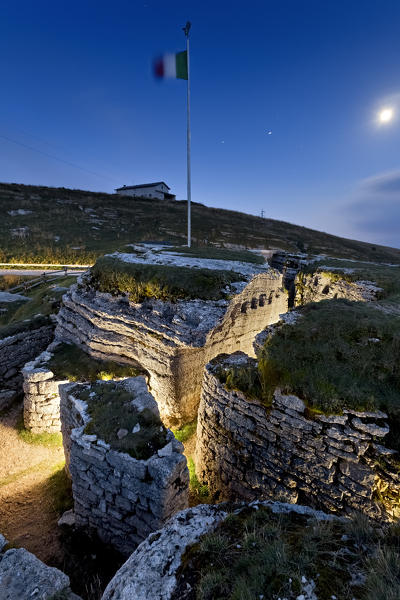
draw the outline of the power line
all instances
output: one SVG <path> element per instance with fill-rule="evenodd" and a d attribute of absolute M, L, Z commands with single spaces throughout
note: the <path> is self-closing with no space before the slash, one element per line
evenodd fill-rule
<path fill-rule="evenodd" d="M 0 138 L 2 138 L 9 142 L 13 143 L 20 146 L 43 155 L 54 160 L 58 161 L 80 170 L 96 176 L 113 182 L 114 183 L 118 181 L 115 178 L 87 169 L 76 164 L 56 156 L 23 143 L 8 137 L 0 133 Z"/>

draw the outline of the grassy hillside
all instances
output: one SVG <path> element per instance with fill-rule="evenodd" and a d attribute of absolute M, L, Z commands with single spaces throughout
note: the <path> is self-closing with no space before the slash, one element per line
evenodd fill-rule
<path fill-rule="evenodd" d="M 52 188 L 11 184 L 0 184 L 0 206 L 2 217 L 0 224 L 0 262 L 12 261 L 41 262 L 75 262 L 80 263 L 93 261 L 99 255 L 122 248 L 128 243 L 140 241 L 166 240 L 179 245 L 186 241 L 186 202 L 135 199 L 114 195 L 61 188 Z M 193 240 L 195 245 L 204 246 L 208 244 L 225 245 L 229 244 L 253 248 L 273 249 L 278 248 L 294 252 L 323 253 L 343 258 L 400 263 L 400 250 L 346 239 L 279 221 L 257 217 L 233 211 L 211 208 L 194 203 L 192 211 Z M 244 206 L 248 199 L 243 198 Z"/>

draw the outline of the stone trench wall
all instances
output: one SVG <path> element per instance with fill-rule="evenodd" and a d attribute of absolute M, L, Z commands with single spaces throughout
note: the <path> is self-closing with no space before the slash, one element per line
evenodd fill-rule
<path fill-rule="evenodd" d="M 299 306 L 307 303 L 330 299 L 343 298 L 354 301 L 372 301 L 376 300 L 377 294 L 383 290 L 376 286 L 373 282 L 367 281 L 347 281 L 345 278 L 337 279 L 335 272 L 318 272 L 314 274 L 309 274 L 299 273 L 295 279 L 295 287 L 296 289 L 294 306 Z"/>
<path fill-rule="evenodd" d="M 175 439 L 171 431 L 168 432 L 167 445 L 147 460 L 137 460 L 129 455 L 112 449 L 109 445 L 95 435 L 86 435 L 83 430 L 90 419 L 87 413 L 87 404 L 73 396 L 73 389 L 83 384 L 69 384 L 60 386 L 62 414 L 67 416 L 68 421 L 63 424 L 63 442 L 72 482 L 75 515 L 77 525 L 95 528 L 103 541 L 111 544 L 123 553 L 129 554 L 152 532 L 163 526 L 168 519 L 178 511 L 188 507 L 188 498 L 189 476 L 186 459 L 182 453 L 183 445 Z M 119 384 L 125 388 L 132 390 L 132 394 L 146 407 L 158 412 L 157 405 L 148 391 L 143 377 L 125 379 Z"/>
<path fill-rule="evenodd" d="M 196 471 L 199 479 L 207 483 L 212 493 L 219 493 L 219 499 L 233 499 L 280 498 L 336 512 L 362 511 L 374 519 L 391 520 L 400 517 L 400 477 L 395 460 L 396 452 L 383 446 L 383 439 L 389 431 L 384 413 L 345 411 L 342 416 L 317 416 L 312 420 L 308 418 L 306 408 L 302 400 L 292 395 L 284 395 L 276 390 L 271 410 L 267 409 L 257 400 L 248 400 L 241 392 L 227 391 L 214 374 L 216 362 L 206 366 L 197 430 Z M 228 368 L 231 363 L 246 365 L 249 359 L 245 354 L 238 353 L 220 362 Z"/>
<path fill-rule="evenodd" d="M 60 409 L 59 385 L 69 381 L 64 381 L 56 380 L 52 371 L 45 365 L 52 355 L 50 351 L 54 347 L 54 343 L 48 347 L 48 351 L 43 352 L 34 360 L 26 364 L 22 370 L 23 379 L 24 401 L 24 426 L 35 434 L 46 432 L 51 433 L 61 432 Z"/>
<path fill-rule="evenodd" d="M 200 397 L 202 377 L 204 366 L 209 360 L 220 353 L 240 350 L 253 354 L 252 344 L 255 335 L 267 325 L 279 320 L 279 314 L 287 311 L 287 294 L 282 285 L 282 275 L 274 270 L 269 270 L 256 276 L 235 295 L 231 301 L 192 301 L 172 303 L 157 301 L 148 301 L 141 304 L 131 304 L 124 300 L 74 286 L 63 298 L 63 306 L 58 316 L 56 339 L 77 343 L 95 357 L 139 365 L 149 373 L 151 390 L 157 400 L 162 418 L 167 425 L 176 426 L 192 420 L 196 417 Z"/>
<path fill-rule="evenodd" d="M 53 336 L 54 328 L 53 324 L 26 332 L 22 332 L 4 339 L 0 340 L 0 410 L 8 405 L 22 390 L 23 377 L 21 370 L 25 363 L 33 359 L 48 346 Z"/>

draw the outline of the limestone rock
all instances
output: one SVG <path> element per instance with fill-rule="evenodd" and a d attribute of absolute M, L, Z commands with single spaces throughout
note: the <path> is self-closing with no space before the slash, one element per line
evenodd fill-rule
<path fill-rule="evenodd" d="M 214 529 L 220 521 L 226 517 L 226 513 L 217 506 L 201 505 L 181 512 L 176 515 L 168 522 L 164 528 L 150 535 L 136 550 L 116 574 L 107 587 L 101 600 L 148 600 L 152 598 L 160 600 L 169 600 L 176 584 L 176 572 L 180 565 L 182 556 L 187 546 L 194 544 L 204 534 Z"/>
<path fill-rule="evenodd" d="M 0 410 L 4 410 L 10 406 L 17 396 L 17 392 L 14 390 L 10 390 L 6 389 L 4 390 L 0 390 Z"/>
<path fill-rule="evenodd" d="M 174 516 L 163 528 L 149 536 L 136 550 L 109 583 L 103 595 L 102 600 L 169 600 L 175 590 L 177 582 L 176 574 L 181 564 L 182 557 L 188 547 L 197 543 L 201 536 L 214 530 L 227 516 L 224 505 L 200 505 L 181 512 Z M 337 521 L 337 517 L 303 506 L 280 502 L 262 501 L 251 502 L 250 506 L 256 510 L 263 506 L 268 507 L 274 514 L 294 512 L 307 518 L 323 521 Z M 247 509 L 248 505 L 243 504 L 236 507 L 235 513 L 240 513 L 243 509 Z M 304 589 L 307 588 L 307 579 L 304 583 Z"/>
<path fill-rule="evenodd" d="M 365 423 L 358 418 L 354 418 L 352 421 L 352 424 L 355 428 L 372 436 L 381 437 L 386 436 L 389 432 L 389 427 L 386 425 L 382 427 L 374 423 Z"/>
<path fill-rule="evenodd" d="M 296 278 L 295 282 L 296 286 L 295 306 L 299 306 L 307 303 L 336 298 L 344 298 L 354 301 L 374 301 L 382 290 L 372 282 L 368 281 L 348 281 L 344 279 L 334 279 L 327 269 L 322 271 L 311 274 L 300 273 Z"/>
<path fill-rule="evenodd" d="M 57 521 L 58 526 L 64 526 L 71 527 L 75 526 L 76 522 L 75 514 L 74 513 L 72 509 L 69 510 L 64 512 L 60 519 Z"/>
<path fill-rule="evenodd" d="M 117 431 L 117 435 L 118 439 L 122 439 L 128 435 L 128 430 L 123 428 L 121 428 Z"/>
<path fill-rule="evenodd" d="M 239 349 L 253 355 L 253 337 L 269 324 L 277 321 L 280 314 L 285 313 L 288 307 L 288 298 L 283 286 L 282 275 L 267 266 L 247 265 L 241 266 L 247 280 L 231 286 L 231 300 L 179 300 L 175 303 L 149 299 L 139 304 L 121 302 L 122 296 L 113 297 L 109 294 L 100 293 L 79 283 L 71 288 L 63 298 L 63 305 L 57 317 L 56 339 L 74 342 L 94 357 L 127 362 L 133 365 L 140 365 L 149 375 L 150 389 L 157 401 L 163 421 L 169 426 L 176 426 L 192 420 L 196 417 L 200 396 L 204 364 L 222 352 L 231 353 Z M 236 270 L 236 266 L 230 261 L 224 261 L 224 268 Z M 156 255 L 152 260 L 165 260 Z M 132 260 L 142 260 L 136 254 Z"/>
<path fill-rule="evenodd" d="M 58 593 L 65 592 L 63 597 L 67 600 L 79 600 L 79 598 L 71 592 L 70 587 L 69 577 L 57 569 L 48 567 L 32 554 L 26 550 L 21 548 L 8 550 L 5 554 L 0 555 L 0 598 L 3 600 L 50 600 Z"/>

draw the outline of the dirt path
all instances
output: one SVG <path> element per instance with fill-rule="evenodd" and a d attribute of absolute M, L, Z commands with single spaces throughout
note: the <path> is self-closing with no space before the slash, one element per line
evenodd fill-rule
<path fill-rule="evenodd" d="M 21 405 L 14 406 L 4 415 L 0 417 L 0 531 L 13 545 L 22 546 L 33 553 L 45 562 L 51 561 L 61 553 L 58 538 L 57 516 L 52 505 L 52 499 L 48 492 L 48 479 L 63 462 L 64 458 L 63 449 L 30 444 L 23 441 L 18 435 L 16 425 L 21 413 Z"/>

